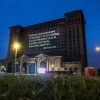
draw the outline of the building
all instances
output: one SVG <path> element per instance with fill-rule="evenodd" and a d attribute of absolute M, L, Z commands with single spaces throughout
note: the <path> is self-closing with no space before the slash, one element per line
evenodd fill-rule
<path fill-rule="evenodd" d="M 42 53 L 49 56 L 61 56 L 62 58 L 62 63 L 64 64 L 63 66 L 67 67 L 67 64 L 77 64 L 78 61 L 80 63 L 82 68 L 86 66 L 87 66 L 87 57 L 86 48 L 85 31 L 85 21 L 83 13 L 81 10 L 77 10 L 79 11 L 75 11 L 67 13 L 64 14 L 64 18 L 62 18 L 55 20 L 50 21 L 38 24 L 23 27 L 19 25 L 14 26 L 10 27 L 10 38 L 8 54 L 8 61 L 10 64 L 13 60 L 14 56 L 14 50 L 12 49 L 12 45 L 14 41 L 16 41 L 20 42 L 21 46 L 21 48 L 18 52 L 18 57 L 25 55 L 31 58 L 33 58 L 38 55 Z M 67 69 L 66 67 L 65 69 Z"/>
<path fill-rule="evenodd" d="M 45 71 L 59 71 L 64 69 L 61 69 L 61 56 L 52 56 L 54 57 L 46 55 L 41 53 L 41 54 L 38 55 L 32 58 L 28 58 L 30 57 L 24 55 L 19 58 L 19 61 L 21 61 L 21 63 L 18 63 L 20 67 L 17 67 L 17 70 L 15 70 L 19 72 L 19 68 L 20 68 L 20 72 L 23 72 L 29 74 L 34 74 L 32 73 L 37 74 L 39 71 L 39 73 L 43 73 Z"/>
<path fill-rule="evenodd" d="M 66 71 L 66 72 L 75 71 L 73 72 L 79 71 L 81 70 L 82 64 L 79 62 L 62 62 L 62 56 L 50 56 L 40 53 L 42 54 L 40 54 L 36 56 L 31 58 L 25 55 L 23 55 L 20 57 L 18 59 L 16 63 L 16 72 L 19 72 L 27 74 L 35 74 L 49 72 L 61 71 L 59 72 Z M 66 66 L 67 64 L 67 68 Z"/>

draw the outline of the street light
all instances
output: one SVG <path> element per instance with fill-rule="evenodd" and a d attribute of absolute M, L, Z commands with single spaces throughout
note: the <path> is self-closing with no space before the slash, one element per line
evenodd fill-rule
<path fill-rule="evenodd" d="M 100 52 L 100 47 L 97 47 L 95 48 L 97 52 Z"/>
<path fill-rule="evenodd" d="M 14 60 L 15 66 L 15 74 L 16 72 L 16 63 L 17 53 L 20 48 L 20 44 L 18 42 L 14 42 L 13 47 L 14 50 L 15 48 L 15 60 L 14 58 L 15 62 Z"/>

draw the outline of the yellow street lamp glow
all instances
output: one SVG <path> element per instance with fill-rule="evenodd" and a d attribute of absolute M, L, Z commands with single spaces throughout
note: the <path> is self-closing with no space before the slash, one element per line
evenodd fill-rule
<path fill-rule="evenodd" d="M 17 42 L 16 41 L 13 45 L 13 49 L 19 49 L 20 48 L 20 44 Z"/>

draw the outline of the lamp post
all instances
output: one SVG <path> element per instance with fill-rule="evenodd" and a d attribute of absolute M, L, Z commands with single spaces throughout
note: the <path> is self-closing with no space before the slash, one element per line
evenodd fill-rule
<path fill-rule="evenodd" d="M 15 65 L 15 74 L 16 72 L 16 63 L 17 53 L 20 48 L 20 44 L 18 42 L 14 42 L 13 47 L 13 48 L 15 51 L 15 57 L 14 61 Z"/>

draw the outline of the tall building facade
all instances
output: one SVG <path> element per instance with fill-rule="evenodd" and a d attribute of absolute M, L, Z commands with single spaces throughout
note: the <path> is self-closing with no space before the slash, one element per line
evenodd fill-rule
<path fill-rule="evenodd" d="M 85 30 L 85 21 L 83 13 L 81 10 L 77 10 L 79 11 L 75 11 L 67 13 L 64 14 L 64 18 L 60 18 L 60 19 L 50 21 L 38 24 L 28 26 L 24 27 L 23 27 L 19 25 L 14 26 L 10 27 L 10 37 L 8 53 L 8 59 L 13 59 L 14 55 L 14 49 L 13 51 L 12 46 L 14 42 L 14 41 L 18 41 L 21 45 L 21 47 L 19 51 L 18 52 L 18 57 L 23 56 L 21 55 L 26 55 L 30 57 L 33 57 L 37 55 L 42 53 L 51 56 L 62 56 L 64 62 L 75 62 L 79 61 L 81 62 L 83 67 L 87 66 L 87 58 L 86 47 Z"/>

